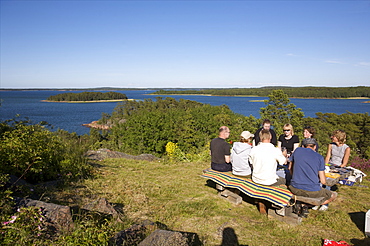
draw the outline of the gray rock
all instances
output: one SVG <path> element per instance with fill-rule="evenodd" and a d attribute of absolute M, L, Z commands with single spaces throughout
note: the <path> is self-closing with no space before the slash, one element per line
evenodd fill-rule
<path fill-rule="evenodd" d="M 21 198 L 17 198 L 15 199 L 17 206 L 22 207 L 38 207 L 42 209 L 44 215 L 47 220 L 47 222 L 51 224 L 56 230 L 69 231 L 74 228 L 74 224 L 72 218 L 70 207 L 66 206 L 59 205 L 51 203 L 48 203 L 37 200 L 27 199 Z"/>
<path fill-rule="evenodd" d="M 195 233 L 181 232 L 174 231 L 160 230 L 156 230 L 152 233 L 141 242 L 137 245 L 142 246 L 190 246 L 201 245 L 201 244 L 198 237 Z"/>
<path fill-rule="evenodd" d="M 148 220 L 146 220 L 140 224 L 135 224 L 133 225 L 129 228 L 119 232 L 113 237 L 110 239 L 109 244 L 111 246 L 134 245 L 138 245 L 146 236 L 148 231 L 152 231 L 159 227 L 158 226 L 157 224 Z"/>
<path fill-rule="evenodd" d="M 117 210 L 112 204 L 107 201 L 108 200 L 104 198 L 100 198 L 90 203 L 83 206 L 82 209 L 90 211 L 96 212 L 107 215 L 111 215 L 111 216 L 119 221 L 121 221 L 120 216 L 122 213 L 118 211 Z"/>

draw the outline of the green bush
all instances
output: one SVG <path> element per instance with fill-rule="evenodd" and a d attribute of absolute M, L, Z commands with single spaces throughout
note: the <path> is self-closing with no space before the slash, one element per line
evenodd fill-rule
<path fill-rule="evenodd" d="M 245 129 L 252 131 L 256 129 L 255 117 L 248 117 L 232 112 L 226 105 L 216 106 L 212 106 L 208 104 L 204 104 L 193 101 L 180 99 L 179 101 L 172 98 L 163 99 L 159 97 L 155 102 L 151 100 L 137 101 L 129 101 L 119 104 L 115 109 L 112 115 L 112 121 L 115 121 L 114 126 L 108 136 L 109 142 L 114 144 L 114 149 L 116 150 L 134 154 L 146 153 L 161 156 L 166 153 L 165 147 L 168 142 L 174 142 L 184 152 L 188 154 L 195 154 L 202 148 L 213 138 L 217 136 L 219 127 L 223 125 L 231 126 L 231 135 L 230 139 L 238 139 L 241 132 Z"/>
<path fill-rule="evenodd" d="M 0 126 L 2 130 L 0 137 L 1 144 L 0 149 L 0 173 L 5 173 L 14 175 L 22 178 L 32 183 L 54 180 L 66 176 L 72 176 L 76 177 L 85 176 L 91 169 L 83 157 L 84 148 L 82 144 L 78 144 L 79 136 L 60 132 L 54 133 L 45 128 L 42 124 L 31 124 L 27 121 L 9 121 L 2 122 Z"/>

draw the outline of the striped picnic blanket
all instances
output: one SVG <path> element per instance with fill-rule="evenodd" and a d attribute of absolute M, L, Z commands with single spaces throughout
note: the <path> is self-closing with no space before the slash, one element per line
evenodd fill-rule
<path fill-rule="evenodd" d="M 211 169 L 203 170 L 204 173 L 201 177 L 207 178 L 227 188 L 235 188 L 240 190 L 240 191 L 253 198 L 263 199 L 268 201 L 276 205 L 281 206 L 287 206 L 289 202 L 293 195 L 285 186 L 269 186 L 261 185 L 254 183 L 251 179 L 242 177 L 235 176 L 230 172 L 221 172 L 215 171 Z"/>

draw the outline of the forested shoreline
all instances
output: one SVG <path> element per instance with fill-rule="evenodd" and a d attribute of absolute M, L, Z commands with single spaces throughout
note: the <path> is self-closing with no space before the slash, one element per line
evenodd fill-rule
<path fill-rule="evenodd" d="M 164 95 L 189 94 L 201 95 L 224 96 L 251 96 L 266 97 L 270 94 L 275 90 L 281 90 L 291 98 L 370 98 L 370 87 L 361 86 L 355 87 L 282 87 L 277 87 L 248 88 L 224 88 L 202 89 L 193 89 L 171 90 L 162 89 L 157 91 L 151 94 Z"/>

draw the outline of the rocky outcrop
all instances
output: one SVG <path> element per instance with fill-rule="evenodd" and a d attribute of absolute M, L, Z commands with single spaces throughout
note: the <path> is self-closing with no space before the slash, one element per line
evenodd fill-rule
<path fill-rule="evenodd" d="M 120 208 L 120 212 L 112 203 L 109 203 L 107 199 L 103 198 L 100 198 L 90 203 L 83 206 L 82 209 L 85 211 L 95 212 L 100 214 L 112 216 L 115 219 L 120 222 L 122 222 L 121 218 L 121 214 L 122 216 L 123 212 Z"/>
<path fill-rule="evenodd" d="M 156 223 L 146 220 L 141 223 L 132 225 L 132 226 L 115 234 L 109 241 L 110 246 L 136 245 L 145 246 L 160 246 L 165 245 L 188 246 L 198 246 L 202 245 L 197 234 L 189 232 L 169 231 L 166 225 L 156 222 Z M 45 217 L 48 227 L 53 230 L 48 232 L 54 235 L 60 231 L 71 231 L 74 227 L 73 219 L 70 207 L 36 200 L 20 198 L 16 198 L 15 200 L 18 208 L 31 206 L 41 208 L 44 217 Z M 119 217 L 122 213 L 104 198 L 100 198 L 92 202 L 83 206 L 79 211 L 79 215 L 89 214 L 89 216 L 94 213 L 102 218 L 110 217 L 117 218 L 117 222 L 122 222 Z"/>
<path fill-rule="evenodd" d="M 146 220 L 139 224 L 135 224 L 130 227 L 115 234 L 109 241 L 109 245 L 111 246 L 132 245 L 137 245 L 143 240 L 144 240 L 148 232 L 156 230 L 156 229 L 166 227 L 148 220 Z"/>
<path fill-rule="evenodd" d="M 83 124 L 81 125 L 83 126 L 96 129 L 103 130 L 107 130 L 111 129 L 112 126 L 109 124 L 99 124 L 98 121 L 92 121 L 91 123 Z"/>
<path fill-rule="evenodd" d="M 65 206 L 59 205 L 52 203 L 47 203 L 42 201 L 29 199 L 19 198 L 15 199 L 17 207 L 37 207 L 42 209 L 43 214 L 47 220 L 47 223 L 57 231 L 63 230 L 69 231 L 74 228 L 74 224 L 72 219 L 71 210 L 69 206 Z"/>
<path fill-rule="evenodd" d="M 197 235 L 197 234 L 193 233 L 183 232 L 174 231 L 160 230 L 156 230 L 147 237 L 141 242 L 137 245 L 142 246 L 161 246 L 165 245 L 182 246 L 194 246 L 201 245 L 201 244 Z"/>
<path fill-rule="evenodd" d="M 94 160 L 98 160 L 99 161 L 103 160 L 107 158 L 122 158 L 131 159 L 140 160 L 153 161 L 158 160 L 160 159 L 154 156 L 155 155 L 147 154 L 142 154 L 138 156 L 129 155 L 121 152 L 113 151 L 112 151 L 108 149 L 100 149 L 96 151 L 90 150 L 85 154 L 87 158 Z"/>

